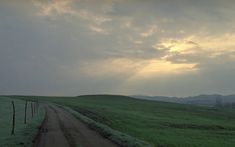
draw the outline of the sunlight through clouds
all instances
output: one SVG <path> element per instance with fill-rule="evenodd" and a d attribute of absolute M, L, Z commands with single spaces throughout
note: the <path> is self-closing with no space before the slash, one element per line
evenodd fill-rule
<path fill-rule="evenodd" d="M 0 27 L 1 32 L 0 35 L 1 58 L 0 66 L 3 72 L 0 80 L 17 91 L 29 89 L 34 85 L 36 91 L 61 80 L 61 82 L 53 91 L 61 91 L 61 93 L 70 93 L 70 87 L 81 87 L 84 89 L 91 87 L 99 86 L 105 93 L 106 89 L 111 90 L 107 92 L 119 91 L 123 91 L 127 94 L 138 92 L 143 92 L 153 94 L 161 94 L 156 92 L 152 87 L 164 84 L 164 80 L 175 81 L 171 86 L 177 95 L 186 95 L 191 92 L 181 90 L 189 83 L 196 89 L 202 87 L 206 90 L 215 91 L 218 89 L 215 85 L 219 85 L 222 79 L 226 79 L 225 81 L 232 81 L 225 83 L 228 92 L 234 91 L 235 86 L 233 81 L 228 79 L 234 79 L 235 69 L 231 66 L 235 64 L 235 38 L 234 1 L 204 0 L 206 1 L 180 0 L 169 1 L 157 0 L 101 0 L 97 1 L 93 0 L 25 0 L 14 2 L 10 0 L 2 0 L 0 7 L 0 16 L 1 20 Z M 167 88 L 159 87 L 164 95 L 168 93 Z M 203 86 L 211 83 L 218 83 L 209 87 Z M 126 90 L 128 85 L 132 86 L 131 91 Z M 51 92 L 43 88 L 44 93 Z M 195 84 L 195 76 L 199 82 Z M 4 90 L 4 86 L 0 84 L 0 88 Z M 195 94 L 201 92 L 195 90 Z M 4 63 L 9 63 L 7 67 Z M 134 84 L 138 82 L 138 86 Z M 65 86 L 61 83 L 66 83 Z M 152 85 L 148 84 L 150 81 Z"/>
<path fill-rule="evenodd" d="M 194 73 L 198 71 L 198 69 L 196 66 L 196 64 L 182 64 L 172 63 L 168 61 L 162 60 L 149 60 L 147 64 L 138 70 L 133 76 L 128 79 L 129 82 L 131 82 L 135 81 L 139 79 L 150 79 L 155 77 L 156 78 L 162 78 L 162 77 L 166 78 L 169 76 L 176 75 L 180 75 L 185 74 Z"/>
<path fill-rule="evenodd" d="M 155 59 L 149 60 L 131 59 L 123 58 L 120 58 L 116 59 L 109 59 L 101 61 L 94 63 L 93 62 L 89 63 L 84 63 L 82 67 L 85 74 L 87 74 L 93 77 L 98 77 L 104 75 L 115 74 L 119 75 L 121 74 L 128 75 L 129 79 L 127 80 L 137 80 L 141 78 L 164 77 L 169 76 L 170 76 L 174 74 L 188 74 L 188 72 L 197 72 L 198 70 L 196 66 L 196 64 L 188 63 L 183 64 L 177 63 L 172 63 L 168 61 Z"/>
<path fill-rule="evenodd" d="M 161 44 L 157 44 L 152 47 L 163 49 L 166 49 L 170 51 L 168 52 L 183 52 L 190 51 L 190 49 L 192 49 L 198 46 L 198 44 L 192 41 L 193 37 L 193 36 L 188 37 L 183 39 L 164 39 L 159 43 Z"/>

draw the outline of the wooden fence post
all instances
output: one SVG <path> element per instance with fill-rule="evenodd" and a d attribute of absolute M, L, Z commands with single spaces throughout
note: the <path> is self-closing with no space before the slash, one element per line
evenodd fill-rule
<path fill-rule="evenodd" d="M 33 103 L 31 101 L 31 114 L 33 119 L 33 112 L 34 114 L 33 109 Z"/>
<path fill-rule="evenodd" d="M 36 104 L 37 103 L 33 102 L 34 108 L 34 115 L 36 112 Z"/>
<path fill-rule="evenodd" d="M 14 135 L 15 129 L 15 105 L 13 100 L 12 103 L 13 112 L 12 119 L 12 129 L 11 134 Z"/>
<path fill-rule="evenodd" d="M 24 120 L 24 124 L 28 123 L 27 122 L 27 101 L 26 99 L 25 106 L 25 111 Z"/>
<path fill-rule="evenodd" d="M 35 116 L 35 102 L 33 102 L 33 112 Z"/>
<path fill-rule="evenodd" d="M 36 108 L 38 114 L 39 112 L 39 103 L 38 98 L 36 102 L 37 110 Z"/>

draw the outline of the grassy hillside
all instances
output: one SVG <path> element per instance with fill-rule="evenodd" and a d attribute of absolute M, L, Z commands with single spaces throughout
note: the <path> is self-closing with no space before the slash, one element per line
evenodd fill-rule
<path fill-rule="evenodd" d="M 11 103 L 12 99 L 7 98 L 3 97 L 0 97 L 0 146 L 3 147 L 14 147 L 18 146 L 31 147 L 32 145 L 32 141 L 37 133 L 38 132 L 38 128 L 40 125 L 44 117 L 44 113 L 41 109 L 38 114 L 32 119 L 31 117 L 31 113 L 30 106 L 28 106 L 28 110 L 27 113 L 28 115 L 27 120 L 28 124 L 24 124 L 24 106 L 25 102 L 20 100 L 16 100 L 14 99 L 16 110 L 16 118 L 15 135 L 11 135 L 12 119 L 12 107 Z"/>
<path fill-rule="evenodd" d="M 222 146 L 231 147 L 235 146 L 235 109 L 226 109 L 209 107 L 205 107 L 168 103 L 162 102 L 138 100 L 127 97 L 121 96 L 99 95 L 101 96 L 82 96 L 74 98 L 75 97 L 40 97 L 41 100 L 47 100 L 69 106 L 87 116 L 99 122 L 106 124 L 115 129 L 126 133 L 130 135 L 154 144 L 156 146 L 189 146 L 220 147 Z"/>

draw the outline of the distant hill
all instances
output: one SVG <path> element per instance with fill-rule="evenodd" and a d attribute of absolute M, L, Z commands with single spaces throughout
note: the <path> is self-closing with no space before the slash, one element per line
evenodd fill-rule
<path fill-rule="evenodd" d="M 189 97 L 180 98 L 178 97 L 174 97 L 156 96 L 152 96 L 134 95 L 136 96 L 131 96 L 138 99 L 152 100 L 159 101 L 170 102 L 177 103 L 188 104 L 201 105 L 216 106 L 214 105 L 230 106 L 235 104 L 235 95 L 221 96 L 223 95 L 201 95 Z"/>
<path fill-rule="evenodd" d="M 183 103 L 184 100 L 182 98 L 174 97 L 159 96 L 151 96 L 137 95 L 132 95 L 131 97 L 139 99 L 150 100 L 160 101 L 169 102 L 179 103 Z"/>

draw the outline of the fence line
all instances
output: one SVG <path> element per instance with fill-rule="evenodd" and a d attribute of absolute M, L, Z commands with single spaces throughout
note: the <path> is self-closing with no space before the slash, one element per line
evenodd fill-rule
<path fill-rule="evenodd" d="M 12 107 L 12 125 L 11 134 L 14 135 L 15 133 L 16 120 L 15 122 L 16 118 L 15 120 L 16 116 L 16 107 L 18 106 L 16 106 L 14 101 L 11 101 Z M 31 118 L 33 118 L 35 113 L 38 112 L 39 112 L 39 105 L 38 100 L 36 104 L 36 102 L 32 102 L 31 100 Z M 22 123 L 27 124 L 27 114 L 28 102 L 26 99 L 24 109 L 24 122 Z"/>

